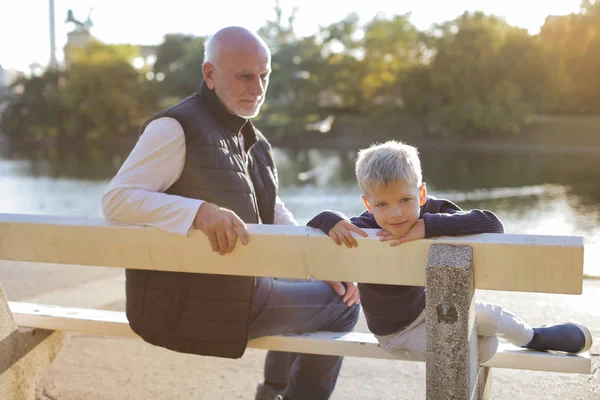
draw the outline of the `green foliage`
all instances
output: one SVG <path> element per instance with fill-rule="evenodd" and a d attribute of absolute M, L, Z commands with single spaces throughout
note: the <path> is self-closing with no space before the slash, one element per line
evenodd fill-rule
<path fill-rule="evenodd" d="M 503 46 L 496 58 L 495 65 L 498 76 L 515 84 L 520 88 L 523 100 L 528 104 L 538 113 L 552 112 L 559 100 L 559 94 L 555 83 L 561 79 L 554 66 L 554 61 L 549 51 L 540 45 L 537 38 L 529 36 L 525 30 L 514 30 L 509 33 Z"/>
<path fill-rule="evenodd" d="M 42 75 L 29 78 L 21 75 L 10 87 L 15 93 L 5 97 L 6 107 L 0 120 L 0 130 L 13 140 L 23 140 L 32 139 L 37 140 L 54 139 L 64 131 L 68 108 L 64 103 L 60 86 L 64 80 L 60 72 L 49 68 Z"/>
<path fill-rule="evenodd" d="M 275 18 L 274 20 L 267 20 L 264 26 L 259 29 L 258 33 L 265 41 L 273 53 L 275 54 L 279 52 L 281 47 L 294 42 L 296 39 L 293 26 L 295 19 L 297 8 L 293 9 L 287 20 L 287 24 L 284 24 L 283 19 L 283 11 L 279 4 L 279 0 L 275 0 L 275 4 L 274 8 Z"/>
<path fill-rule="evenodd" d="M 135 49 L 130 46 L 112 46 L 100 44 L 92 44 L 74 57 L 66 76 L 66 83 L 63 91 L 65 104 L 69 109 L 75 111 L 68 120 L 67 131 L 71 136 L 79 136 L 85 134 L 85 139 L 108 139 L 117 138 L 133 131 L 143 117 L 144 110 L 142 106 L 143 92 L 143 79 L 131 64 L 136 54 Z"/>
<path fill-rule="evenodd" d="M 286 16 L 277 1 L 273 17 L 258 31 L 272 50 L 272 73 L 266 103 L 257 120 L 272 136 L 304 133 L 328 118 L 334 135 L 371 134 L 374 138 L 384 130 L 404 135 L 415 134 L 474 137 L 518 134 L 533 120 L 528 129 L 538 130 L 540 114 L 600 115 L 600 0 L 582 0 L 580 13 L 547 18 L 538 36 L 511 26 L 503 19 L 478 12 L 464 14 L 420 33 L 411 22 L 409 14 L 387 17 L 381 14 L 363 24 L 355 12 L 307 37 L 298 37 L 294 29 L 296 9 Z M 136 46 L 113 46 L 95 43 L 82 50 L 69 53 L 69 62 L 63 71 L 47 70 L 37 76 L 21 77 L 13 85 L 10 93 L 0 93 L 0 129 L 13 140 L 73 141 L 112 140 L 135 135 L 141 122 L 155 111 L 172 104 L 195 91 L 201 81 L 205 37 L 169 33 L 158 47 L 155 64 L 137 70 L 131 65 L 138 51 Z"/>
<path fill-rule="evenodd" d="M 187 96 L 198 88 L 202 74 L 202 63 L 204 56 L 204 46 L 205 38 L 188 35 L 170 34 L 165 36 L 164 41 L 158 47 L 156 59 L 153 70 L 156 75 L 162 74 L 163 80 L 157 84 L 158 88 L 159 96 L 168 96 L 181 98 Z"/>
<path fill-rule="evenodd" d="M 600 114 L 600 84 L 597 77 L 600 76 L 600 1 L 584 0 L 582 4 L 582 13 L 564 16 L 548 18 L 541 30 L 539 37 L 540 44 L 551 54 L 554 67 L 558 72 L 558 78 L 556 86 L 560 97 L 556 107 L 551 111 L 555 113 L 574 114 Z"/>
<path fill-rule="evenodd" d="M 478 12 L 464 14 L 455 20 L 439 25 L 428 42 L 435 52 L 431 62 L 413 69 L 402 86 L 405 91 L 406 110 L 421 120 L 427 133 L 445 135 L 474 136 L 518 134 L 534 111 L 543 112 L 553 106 L 553 75 L 548 54 L 524 31 L 510 26 L 503 20 Z"/>
<path fill-rule="evenodd" d="M 404 78 L 405 73 L 417 64 L 419 60 L 418 37 L 418 30 L 410 23 L 408 15 L 396 16 L 389 20 L 378 14 L 365 28 L 363 69 L 365 73 L 361 81 L 361 90 L 366 100 L 370 103 L 379 97 L 380 101 L 398 96 L 397 85 L 399 80 Z"/>
<path fill-rule="evenodd" d="M 140 122 L 156 105 L 149 93 L 153 92 L 141 73 L 134 69 L 131 63 L 138 51 L 132 46 L 115 46 L 93 43 L 86 48 L 75 52 L 71 56 L 68 69 L 63 72 L 48 69 L 41 76 L 21 77 L 13 85 L 15 93 L 8 98 L 6 108 L 2 115 L 2 131 L 15 140 L 23 139 L 85 142 L 91 140 L 110 140 L 128 135 L 135 131 Z"/>
<path fill-rule="evenodd" d="M 503 81 L 494 87 L 482 98 L 473 97 L 448 103 L 435 111 L 429 118 L 437 123 L 437 131 L 445 135 L 470 136 L 513 134 L 519 133 L 526 120 L 531 114 L 531 110 L 527 103 L 523 101 L 520 88 L 510 81 Z"/>

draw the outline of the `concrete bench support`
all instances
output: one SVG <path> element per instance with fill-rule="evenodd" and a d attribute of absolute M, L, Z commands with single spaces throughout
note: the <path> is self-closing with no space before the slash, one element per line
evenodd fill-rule
<path fill-rule="evenodd" d="M 0 400 L 34 400 L 36 384 L 49 367 L 65 343 L 68 337 L 68 333 L 64 332 L 39 329 L 20 329 L 15 322 L 9 308 L 6 296 L 0 284 Z"/>
<path fill-rule="evenodd" d="M 484 399 L 489 392 L 490 372 L 489 368 L 479 366 L 475 312 L 473 265 L 473 251 L 471 247 L 442 244 L 435 244 L 430 247 L 427 260 L 426 273 L 427 286 L 426 309 L 427 332 L 426 337 L 427 345 L 426 366 L 426 399 Z"/>

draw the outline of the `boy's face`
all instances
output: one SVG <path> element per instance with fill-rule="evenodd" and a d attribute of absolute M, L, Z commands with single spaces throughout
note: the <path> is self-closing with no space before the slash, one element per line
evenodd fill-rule
<path fill-rule="evenodd" d="M 425 182 L 419 187 L 412 186 L 407 181 L 397 181 L 386 186 L 382 185 L 374 185 L 369 188 L 368 192 L 362 195 L 363 201 L 368 211 L 374 215 L 376 221 L 381 228 L 396 236 L 402 236 L 407 233 L 419 218 L 420 210 L 420 206 L 425 204 L 427 192 Z"/>

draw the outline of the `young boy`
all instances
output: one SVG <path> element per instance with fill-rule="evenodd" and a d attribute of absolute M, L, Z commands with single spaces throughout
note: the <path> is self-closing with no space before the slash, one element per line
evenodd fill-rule
<path fill-rule="evenodd" d="M 408 241 L 441 236 L 454 236 L 483 233 L 504 233 L 502 222 L 491 212 L 479 210 L 463 211 L 450 201 L 429 196 L 422 178 L 420 162 L 416 148 L 396 141 L 389 141 L 360 151 L 356 163 L 356 175 L 366 210 L 359 216 L 348 219 L 341 213 L 327 210 L 318 214 L 307 225 L 321 230 L 332 238 L 338 246 L 344 244 L 349 248 L 357 247 L 357 243 L 351 232 L 367 236 L 360 228 L 380 228 L 381 241 L 395 240 L 390 245 L 395 246 Z M 381 347 L 390 352 L 426 353 L 425 311 L 425 287 L 359 283 L 360 296 L 369 329 L 377 338 Z M 590 349 L 592 342 L 591 334 L 587 328 L 575 323 L 569 323 L 533 328 L 514 315 L 498 305 L 476 301 L 476 317 L 479 340 L 480 361 L 486 361 L 496 353 L 499 337 L 517 346 L 538 350 L 551 350 L 572 353 L 581 353 Z"/>

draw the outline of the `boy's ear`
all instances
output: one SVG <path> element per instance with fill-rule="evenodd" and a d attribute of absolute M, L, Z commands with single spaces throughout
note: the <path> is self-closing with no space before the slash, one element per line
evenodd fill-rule
<path fill-rule="evenodd" d="M 419 197 L 420 195 L 419 202 L 420 206 L 422 206 L 426 203 L 427 195 L 427 191 L 426 184 L 427 183 L 423 182 L 420 188 L 420 192 Z"/>
<path fill-rule="evenodd" d="M 365 206 L 369 212 L 369 213 L 373 214 L 372 211 L 371 207 L 365 195 L 364 194 L 360 196 Z"/>

